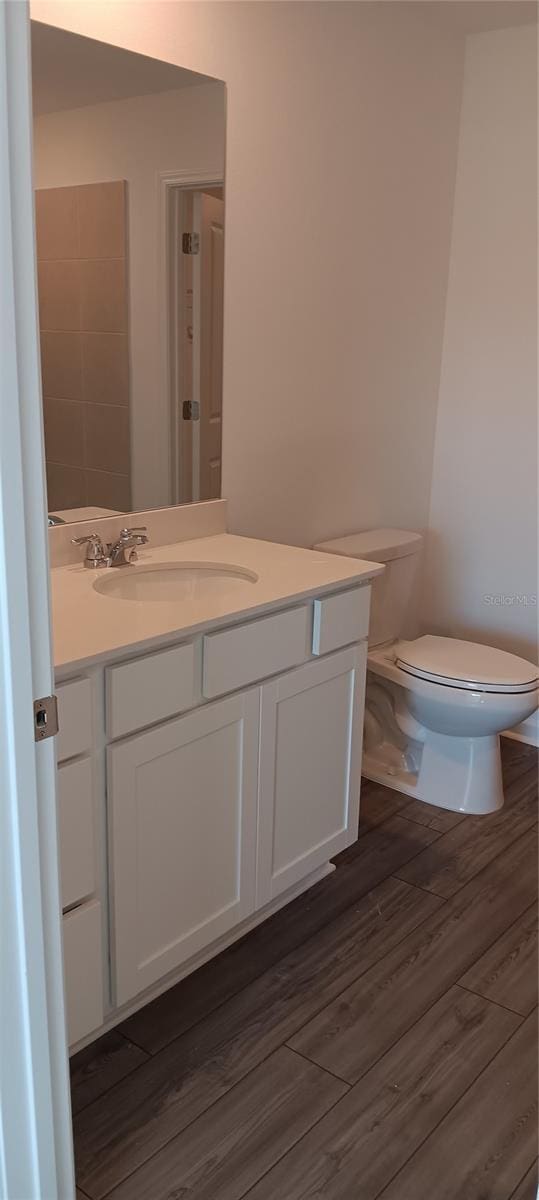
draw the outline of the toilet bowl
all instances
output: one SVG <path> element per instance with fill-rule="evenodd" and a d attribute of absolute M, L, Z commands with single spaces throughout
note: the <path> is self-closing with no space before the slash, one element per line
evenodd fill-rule
<path fill-rule="evenodd" d="M 445 638 L 424 637 L 410 642 L 396 642 L 369 653 L 367 663 L 366 726 L 364 748 L 364 775 L 427 802 L 452 810 L 477 814 L 495 811 L 503 805 L 503 796 L 498 735 L 529 717 L 539 706 L 537 668 L 521 659 L 492 648 Z M 391 697 L 391 709 L 397 727 L 405 741 L 399 761 L 395 756 L 395 734 L 385 719 L 378 717 L 376 728 L 368 717 L 380 712 L 380 697 L 375 694 L 380 685 Z M 440 668 L 452 651 L 457 652 L 462 664 L 454 667 L 452 675 L 442 675 Z M 477 651 L 484 662 L 488 651 L 489 669 L 480 670 L 477 663 Z M 431 671 L 417 667 L 417 661 L 430 663 Z"/>
<path fill-rule="evenodd" d="M 316 549 L 384 563 L 387 569 L 373 584 L 366 688 L 363 774 L 368 778 L 436 806 L 464 813 L 482 814 L 495 811 L 504 804 L 498 734 L 521 723 L 539 708 L 539 667 L 523 659 L 492 647 L 452 638 L 429 635 L 404 639 L 414 598 L 417 568 L 422 542 L 421 535 L 399 530 L 375 530 L 316 545 Z"/>

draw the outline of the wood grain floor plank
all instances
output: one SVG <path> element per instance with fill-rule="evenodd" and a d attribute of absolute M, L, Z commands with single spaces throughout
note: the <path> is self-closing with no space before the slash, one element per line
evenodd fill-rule
<path fill-rule="evenodd" d="M 529 1015 L 538 1004 L 538 920 L 537 907 L 533 904 L 464 975 L 459 982 L 465 987 L 524 1016 Z"/>
<path fill-rule="evenodd" d="M 467 819 L 462 813 L 453 812 L 416 800 L 409 800 L 400 812 L 401 816 L 432 828 L 442 833 L 446 833 Z"/>
<path fill-rule="evenodd" d="M 385 832 L 375 829 L 361 839 L 360 861 L 356 864 L 339 862 L 337 870 L 276 914 L 255 930 L 122 1023 L 119 1030 L 148 1052 L 155 1054 L 261 975 L 280 959 L 310 938 L 428 845 L 435 833 L 414 829 L 409 822 L 393 822 Z"/>
<path fill-rule="evenodd" d="M 507 789 L 505 806 L 498 813 L 476 817 L 468 817 L 455 828 L 439 838 L 434 844 L 397 872 L 400 878 L 448 899 L 498 855 L 505 850 L 510 841 L 514 841 L 537 822 L 538 811 L 537 780 L 536 772 L 533 768 L 517 778 Z"/>
<path fill-rule="evenodd" d="M 381 1195 L 382 1200 L 416 1200 L 420 1197 L 435 1197 L 439 1200 L 508 1200 L 537 1154 L 537 1080 L 536 1023 L 535 1014 L 527 1018 L 468 1091 Z"/>
<path fill-rule="evenodd" d="M 398 814 L 391 817 L 371 830 L 367 836 L 360 837 L 350 846 L 339 854 L 334 861 L 338 868 L 354 864 L 361 877 L 368 879 L 371 887 L 390 874 L 394 873 L 402 866 L 419 856 L 441 836 L 439 832 L 426 826 L 414 824 L 405 820 Z"/>
<path fill-rule="evenodd" d="M 369 780 L 363 778 L 361 786 L 359 833 L 361 837 L 404 809 L 408 800 L 403 794 Z"/>
<path fill-rule="evenodd" d="M 539 769 L 539 748 L 509 737 L 500 738 L 501 749 L 502 771 L 504 784 L 508 783 L 519 773 L 525 773 L 532 768 Z"/>
<path fill-rule="evenodd" d="M 444 902 L 401 882 L 390 878 L 343 915 L 182 1036 L 79 1114 L 74 1123 L 78 1184 L 98 1200 L 221 1097 L 343 989 L 354 978 L 386 954 Z"/>
<path fill-rule="evenodd" d="M 88 1104 L 97 1099 L 116 1083 L 129 1074 L 148 1058 L 148 1054 L 113 1030 L 71 1058 L 70 1063 L 71 1093 L 72 1113 L 76 1114 Z"/>
<path fill-rule="evenodd" d="M 539 1181 L 538 1162 L 537 1158 L 511 1196 L 511 1200 L 537 1200 L 539 1188 Z"/>
<path fill-rule="evenodd" d="M 536 858 L 535 839 L 526 835 L 515 842 L 487 868 L 394 950 L 362 976 L 290 1040 L 289 1044 L 307 1057 L 351 1083 L 356 1082 L 373 1064 L 472 964 L 530 905 L 536 892 Z"/>
<path fill-rule="evenodd" d="M 473 1004 L 457 986 L 449 990 L 433 1007 L 333 1109 L 251 1192 L 248 1200 L 298 1200 L 314 1196 L 330 1200 L 373 1200 L 453 1106 L 519 1025 L 519 1018 L 476 996 Z"/>
<path fill-rule="evenodd" d="M 109 1194 L 109 1200 L 174 1200 L 179 1196 L 188 1196 L 195 1200 L 239 1200 L 348 1091 L 347 1086 L 287 1049 L 282 1047 L 148 1162 Z"/>

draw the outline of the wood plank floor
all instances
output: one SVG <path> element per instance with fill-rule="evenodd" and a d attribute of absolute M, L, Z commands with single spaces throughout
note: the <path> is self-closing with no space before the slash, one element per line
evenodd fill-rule
<path fill-rule="evenodd" d="M 359 840 L 336 860 L 337 870 L 252 933 L 71 1060 L 72 1097 L 79 1200 L 377 1200 L 535 1200 L 537 1185 L 537 752 L 508 738 L 502 746 L 506 803 L 500 814 L 468 819 L 426 806 L 374 784 L 363 784 Z"/>

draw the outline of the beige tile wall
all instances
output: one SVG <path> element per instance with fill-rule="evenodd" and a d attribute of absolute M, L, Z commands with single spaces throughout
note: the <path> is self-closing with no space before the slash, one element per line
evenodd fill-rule
<path fill-rule="evenodd" d="M 130 508 L 129 390 L 127 265 L 127 185 L 124 181 L 36 191 L 36 216 L 40 331 L 48 497 L 49 511 L 89 504 L 126 510 Z"/>

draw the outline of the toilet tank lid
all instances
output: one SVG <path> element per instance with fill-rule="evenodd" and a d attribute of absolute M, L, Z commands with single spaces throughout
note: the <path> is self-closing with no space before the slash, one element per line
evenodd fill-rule
<path fill-rule="evenodd" d="M 370 561 L 385 562 L 419 552 L 422 546 L 423 539 L 421 534 L 411 531 L 389 528 L 384 528 L 355 533 L 350 535 L 316 544 L 314 549 L 326 553 L 340 554 Z"/>

